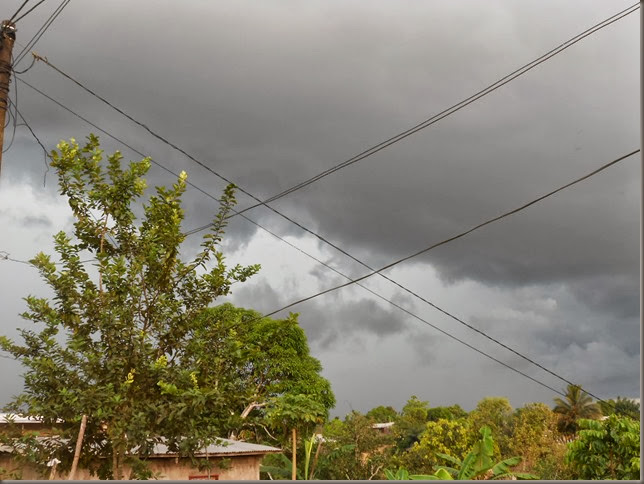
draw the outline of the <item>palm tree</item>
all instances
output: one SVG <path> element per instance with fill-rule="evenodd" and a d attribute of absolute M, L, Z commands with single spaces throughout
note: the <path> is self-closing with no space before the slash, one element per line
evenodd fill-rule
<path fill-rule="evenodd" d="M 594 419 L 601 417 L 602 413 L 600 407 L 595 403 L 593 403 L 592 398 L 578 386 L 569 384 L 566 390 L 565 400 L 560 398 L 554 398 L 555 403 L 554 412 L 560 414 L 559 429 L 564 433 L 575 433 L 577 430 L 577 420 L 581 418 Z"/>
<path fill-rule="evenodd" d="M 625 397 L 618 396 L 616 400 L 612 399 L 606 401 L 598 402 L 603 415 L 608 416 L 614 414 L 625 416 L 638 420 L 640 416 L 640 404 L 637 402 Z"/>

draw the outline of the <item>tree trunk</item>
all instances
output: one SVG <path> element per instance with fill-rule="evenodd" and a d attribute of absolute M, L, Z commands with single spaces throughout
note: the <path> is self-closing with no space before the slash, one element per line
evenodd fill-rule
<path fill-rule="evenodd" d="M 122 455 L 120 446 L 117 446 L 113 441 L 112 469 L 112 480 L 121 480 L 123 476 L 122 475 Z"/>
<path fill-rule="evenodd" d="M 115 447 L 116 446 L 113 446 L 112 465 L 112 479 L 115 480 L 119 480 L 118 473 L 118 460 L 117 451 Z"/>
<path fill-rule="evenodd" d="M 318 444 L 314 457 L 310 472 L 309 479 L 313 480 L 314 479 L 314 475 L 316 468 L 321 448 L 322 444 L 321 438 L 318 442 Z"/>
<path fill-rule="evenodd" d="M 292 430 L 292 480 L 296 480 L 297 479 L 296 472 L 296 447 L 297 443 L 296 436 L 296 430 L 294 427 Z"/>
<path fill-rule="evenodd" d="M 74 480 L 76 471 L 80 457 L 81 449 L 85 431 L 87 423 L 87 415 L 83 415 L 81 421 L 80 427 L 76 444 L 75 451 L 71 468 L 68 478 L 68 480 Z"/>

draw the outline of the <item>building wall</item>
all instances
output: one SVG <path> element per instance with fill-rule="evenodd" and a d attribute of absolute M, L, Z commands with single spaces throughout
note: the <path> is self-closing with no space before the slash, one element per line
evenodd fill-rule
<path fill-rule="evenodd" d="M 251 455 L 247 456 L 233 456 L 227 459 L 230 463 L 229 468 L 225 469 L 215 466 L 210 471 L 212 475 L 218 475 L 219 480 L 259 480 L 259 469 L 263 455 Z M 149 460 L 149 468 L 154 472 L 160 474 L 159 480 L 187 480 L 192 476 L 202 476 L 208 473 L 193 467 L 189 458 L 157 458 Z M 41 475 L 31 466 L 21 469 L 22 479 L 35 480 L 47 479 L 49 477 Z M 0 455 L 0 467 L 9 470 L 16 468 L 9 454 Z M 78 469 L 75 478 L 79 480 L 98 480 L 98 476 L 91 476 L 87 469 Z M 55 479 L 67 479 L 66 475 L 56 474 Z M 126 467 L 126 476 L 130 473 Z M 11 476 L 2 477 L 6 479 Z"/>

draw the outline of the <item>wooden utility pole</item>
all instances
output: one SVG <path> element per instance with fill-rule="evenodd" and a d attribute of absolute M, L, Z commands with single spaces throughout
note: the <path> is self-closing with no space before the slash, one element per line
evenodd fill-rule
<path fill-rule="evenodd" d="M 77 467 L 79 462 L 82 444 L 87 423 L 87 416 L 88 415 L 84 414 L 81 419 L 81 423 L 77 440 L 71 469 L 67 480 L 74 480 Z"/>
<path fill-rule="evenodd" d="M 4 141 L 4 130 L 6 115 L 8 107 L 8 100 L 9 86 L 12 70 L 11 59 L 13 47 L 15 39 L 15 25 L 8 20 L 4 20 L 0 27 L 0 173 L 2 164 L 2 153 Z"/>
<path fill-rule="evenodd" d="M 292 479 L 290 480 L 296 480 L 297 478 L 296 456 L 297 450 L 296 446 L 297 444 L 296 429 L 294 426 L 292 429 Z"/>

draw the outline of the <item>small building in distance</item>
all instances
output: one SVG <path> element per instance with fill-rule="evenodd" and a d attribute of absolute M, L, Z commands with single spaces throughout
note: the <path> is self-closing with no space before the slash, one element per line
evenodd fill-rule
<path fill-rule="evenodd" d="M 159 480 L 260 480 L 260 465 L 265 454 L 280 453 L 281 449 L 264 445 L 219 438 L 217 444 L 212 444 L 198 452 L 195 457 L 200 461 L 208 461 L 211 465 L 210 470 L 200 470 L 199 466 L 193 466 L 191 459 L 169 451 L 164 443 L 155 443 L 152 454 L 147 458 L 148 467 Z M 16 449 L 7 445 L 0 445 L 0 466 L 7 475 L 0 476 L 1 479 L 14 478 L 33 480 L 56 479 L 66 479 L 67 475 L 56 471 L 56 461 L 50 462 L 51 467 L 44 475 L 34 466 L 18 464 L 15 460 Z M 38 439 L 56 441 L 55 429 L 34 417 L 8 416 L 0 413 L 0 432 L 10 428 L 7 418 L 13 422 L 12 429 L 18 428 L 22 433 L 33 432 L 38 434 Z M 98 480 L 98 476 L 92 476 L 88 469 L 79 468 L 74 478 L 78 480 Z M 126 479 L 130 472 L 127 466 L 124 470 Z"/>
<path fill-rule="evenodd" d="M 375 429 L 381 433 L 389 433 L 391 432 L 394 425 L 394 422 L 387 422 L 383 423 L 375 423 L 371 425 L 371 429 Z"/>
<path fill-rule="evenodd" d="M 56 426 L 45 423 L 37 417 L 16 415 L 9 413 L 0 413 L 0 432 L 5 432 L 11 430 L 18 431 L 22 433 L 32 432 L 36 434 L 45 436 L 50 435 L 55 435 L 58 430 L 55 426 L 62 428 L 63 424 L 62 422 L 58 422 Z"/>

